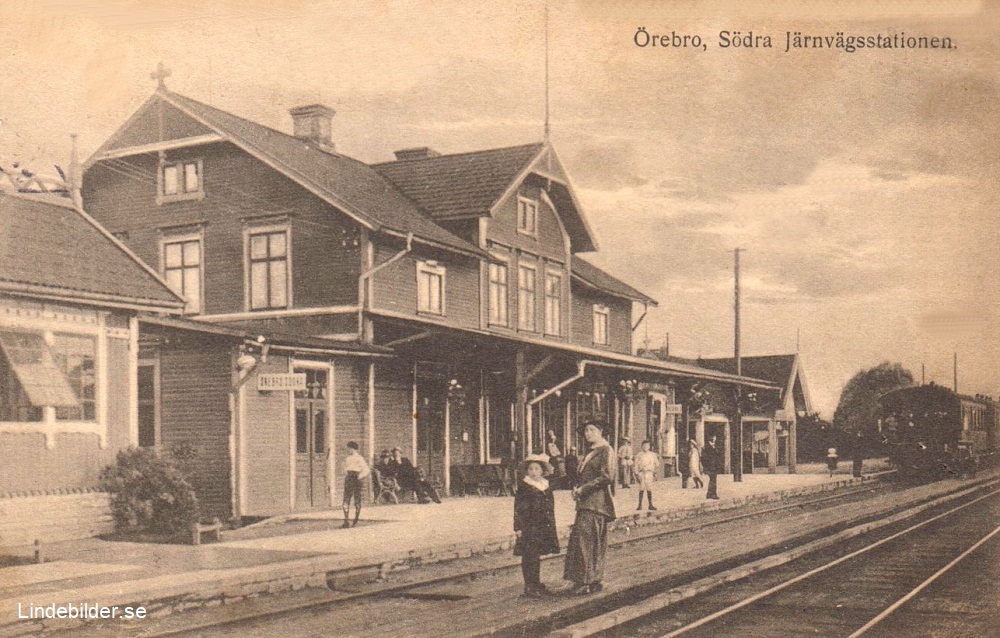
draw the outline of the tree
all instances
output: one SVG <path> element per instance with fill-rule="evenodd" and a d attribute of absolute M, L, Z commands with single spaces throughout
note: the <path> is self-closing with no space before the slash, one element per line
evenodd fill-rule
<path fill-rule="evenodd" d="M 834 428 L 832 423 L 821 418 L 818 413 L 811 413 L 799 418 L 796 425 L 796 453 L 799 460 L 803 462 L 811 462 L 824 461 L 829 447 L 838 447 L 843 437 L 842 433 Z"/>
<path fill-rule="evenodd" d="M 897 389 L 914 385 L 914 380 L 911 372 L 898 363 L 883 362 L 877 366 L 857 373 L 844 387 L 833 419 L 834 427 L 851 434 L 860 434 L 870 437 L 877 430 L 878 408 L 878 399 L 882 394 Z"/>

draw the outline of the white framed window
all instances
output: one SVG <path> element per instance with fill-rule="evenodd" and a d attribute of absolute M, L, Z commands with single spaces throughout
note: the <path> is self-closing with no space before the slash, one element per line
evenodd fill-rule
<path fill-rule="evenodd" d="M 416 263 L 417 287 L 417 312 L 441 315 L 445 315 L 446 268 L 435 261 L 420 261 Z"/>
<path fill-rule="evenodd" d="M 609 308 L 596 303 L 593 307 L 593 343 L 597 345 L 609 345 Z"/>
<path fill-rule="evenodd" d="M 548 271 L 545 277 L 545 334 L 556 336 L 561 336 L 562 318 L 562 277 L 560 273 Z"/>
<path fill-rule="evenodd" d="M 99 339 L 97 334 L 85 334 L 7 326 L 0 326 L 0 423 L 38 423 L 53 424 L 60 422 L 96 424 L 98 420 L 98 405 Z"/>
<path fill-rule="evenodd" d="M 536 285 L 537 273 L 535 267 L 527 264 L 518 264 L 518 327 L 523 330 L 532 331 L 537 331 L 536 314 Z"/>
<path fill-rule="evenodd" d="M 47 450 L 56 446 L 56 434 L 72 433 L 97 435 L 102 450 L 107 446 L 108 345 L 110 341 L 129 338 L 130 330 L 106 327 L 99 313 L 76 308 L 51 306 L 42 310 L 20 304 L 10 305 L 0 300 L 0 432 L 43 434 Z M 123 365 L 113 370 L 117 374 L 129 374 Z"/>
<path fill-rule="evenodd" d="M 161 271 L 168 285 L 174 292 L 185 300 L 185 314 L 199 314 L 203 310 L 203 241 L 200 234 L 180 237 L 161 238 L 160 247 Z"/>
<path fill-rule="evenodd" d="M 490 263 L 488 268 L 489 272 L 489 325 L 504 326 L 509 326 L 508 295 L 508 278 L 509 268 L 507 263 Z"/>
<path fill-rule="evenodd" d="M 55 406 L 56 419 L 60 421 L 89 422 L 97 422 L 97 379 L 96 375 L 97 345 L 96 337 L 88 335 L 53 333 L 51 337 L 51 349 L 57 365 L 65 376 L 76 400 L 75 404 L 69 405 Z"/>
<path fill-rule="evenodd" d="M 291 308 L 292 304 L 291 287 L 291 257 L 290 234 L 288 226 L 253 228 L 245 230 L 246 280 L 246 296 L 248 311 Z"/>
<path fill-rule="evenodd" d="M 519 233 L 535 236 L 537 235 L 538 213 L 538 201 L 524 197 L 518 197 L 518 210 L 517 229 Z"/>
<path fill-rule="evenodd" d="M 168 162 L 161 162 L 158 175 L 158 203 L 195 199 L 200 199 L 204 197 L 203 180 L 203 161 L 199 159 Z"/>

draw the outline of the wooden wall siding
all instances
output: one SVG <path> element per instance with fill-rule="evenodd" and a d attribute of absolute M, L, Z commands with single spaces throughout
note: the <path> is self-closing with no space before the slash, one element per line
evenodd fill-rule
<path fill-rule="evenodd" d="M 497 242 L 541 256 L 564 262 L 566 258 L 566 248 L 555 211 L 540 199 L 540 188 L 532 185 L 522 185 L 519 190 L 520 194 L 538 201 L 538 229 L 537 238 L 517 232 L 517 194 L 513 194 L 498 207 L 494 216 L 490 221 L 487 233 L 489 240 Z"/>
<path fill-rule="evenodd" d="M 287 391 L 259 392 L 256 388 L 256 375 L 268 373 L 288 373 L 288 357 L 271 355 L 266 363 L 260 361 L 254 372 L 254 376 L 243 387 L 243 443 L 240 447 L 245 468 L 241 473 L 241 479 L 245 481 L 243 513 L 250 516 L 272 516 L 290 512 L 292 423 L 290 404 L 292 393 Z"/>
<path fill-rule="evenodd" d="M 367 455 L 368 361 L 342 358 L 336 360 L 334 365 L 335 451 L 337 455 L 337 469 L 333 497 L 335 506 L 343 495 L 344 481 L 342 466 L 345 446 L 347 442 L 353 440 L 358 443 L 363 455 Z"/>
<path fill-rule="evenodd" d="M 97 486 L 99 472 L 105 466 L 114 463 L 117 452 L 129 445 L 129 429 L 128 380 L 130 374 L 128 356 L 128 341 L 123 339 L 107 339 L 108 371 L 108 386 L 106 395 L 108 403 L 107 446 L 101 450 L 98 435 L 87 433 L 61 433 L 55 435 L 55 447 L 46 449 L 44 434 L 0 433 L 0 492 L 47 491 L 74 488 L 92 488 Z"/>
<path fill-rule="evenodd" d="M 583 346 L 593 346 L 593 304 L 603 304 L 609 308 L 609 349 L 616 352 L 631 353 L 631 301 L 619 299 L 579 285 L 574 285 L 572 289 L 572 319 L 573 323 L 571 337 L 573 343 Z"/>
<path fill-rule="evenodd" d="M 469 220 L 462 220 L 442 221 L 437 223 L 447 230 L 476 246 L 479 246 L 479 218 Z"/>
<path fill-rule="evenodd" d="M 190 338 L 160 349 L 161 396 L 161 424 L 162 442 L 165 448 L 184 443 L 192 445 L 197 452 L 193 480 L 204 515 L 227 518 L 231 515 L 229 438 L 230 418 L 228 399 L 231 382 L 231 354 L 227 344 Z"/>
<path fill-rule="evenodd" d="M 279 317 L 230 321 L 226 323 L 252 332 L 258 330 L 264 332 L 272 331 L 290 334 L 307 335 L 324 335 L 357 333 L 357 312 L 352 313 L 294 317 Z"/>
<path fill-rule="evenodd" d="M 632 342 L 631 319 L 632 301 L 610 297 L 608 305 L 610 309 L 609 326 L 609 341 L 613 350 L 624 353 L 632 353 Z"/>
<path fill-rule="evenodd" d="M 190 137 L 212 133 L 213 131 L 190 118 L 170 105 L 154 104 L 151 108 L 137 117 L 123 133 L 108 149 L 113 149 L 155 143 L 165 140 Z M 161 115 L 162 113 L 162 137 L 160 131 Z"/>
<path fill-rule="evenodd" d="M 382 449 L 401 447 L 405 456 L 412 457 L 412 414 L 413 364 L 402 359 L 376 363 L 375 421 L 376 427 L 374 450 L 377 456 Z"/>
<path fill-rule="evenodd" d="M 426 257 L 414 251 L 374 275 L 374 309 L 417 316 L 417 291 L 416 262 L 425 259 L 434 259 L 446 268 L 445 285 L 445 316 L 425 315 L 432 319 L 437 319 L 452 326 L 478 329 L 480 325 L 479 316 L 480 301 L 479 296 L 479 285 L 480 275 L 478 262 L 470 258 L 454 258 L 446 261 L 439 255 Z M 375 265 L 385 262 L 398 252 L 386 246 L 377 246 Z"/>
<path fill-rule="evenodd" d="M 262 224 L 291 215 L 292 234 L 293 298 L 296 307 L 356 304 L 360 256 L 353 221 L 291 181 L 229 143 L 217 143 L 168 153 L 168 159 L 202 158 L 205 199 L 156 204 L 158 159 L 153 155 L 137 156 L 94 165 L 85 173 L 83 193 L 86 210 L 112 232 L 128 232 L 127 245 L 154 268 L 159 268 L 159 241 L 164 234 L 202 230 L 204 239 L 204 290 L 206 314 L 244 311 L 244 256 L 243 233 L 246 224 Z"/>

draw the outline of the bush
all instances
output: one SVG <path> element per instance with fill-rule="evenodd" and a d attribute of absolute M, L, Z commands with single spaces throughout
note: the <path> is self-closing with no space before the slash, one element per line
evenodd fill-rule
<path fill-rule="evenodd" d="M 170 453 L 158 454 L 151 449 L 129 448 L 118 453 L 115 464 L 106 467 L 100 474 L 100 488 L 111 494 L 110 506 L 116 529 L 119 533 L 146 533 L 171 536 L 188 530 L 199 519 L 199 507 L 195 493 L 183 470 L 180 462 Z"/>

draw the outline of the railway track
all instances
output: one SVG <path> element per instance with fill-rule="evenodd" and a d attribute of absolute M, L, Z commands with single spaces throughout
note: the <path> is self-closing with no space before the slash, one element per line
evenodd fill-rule
<path fill-rule="evenodd" d="M 476 598 L 476 588 L 492 590 L 492 581 L 517 582 L 519 561 L 509 556 L 494 556 L 484 559 L 467 559 L 448 566 L 421 569 L 426 575 L 413 574 L 411 581 L 377 583 L 355 591 L 329 591 L 290 601 L 262 599 L 255 605 L 234 605 L 232 609 L 216 608 L 210 612 L 199 610 L 163 619 L 156 627 L 146 623 L 130 634 L 117 629 L 118 635 L 140 635 L 146 638 L 180 636 L 253 635 L 255 628 L 283 626 L 284 621 L 294 624 L 302 619 L 335 617 L 339 613 L 350 615 L 358 608 L 378 615 L 379 601 L 409 601 L 414 605 L 465 601 Z M 727 529 L 735 525 L 750 525 L 756 519 L 799 518 L 869 498 L 873 492 L 891 493 L 901 489 L 890 484 L 874 484 L 813 498 L 802 498 L 775 506 L 763 506 L 704 516 L 681 525 L 668 523 L 618 530 L 608 552 L 623 551 L 639 553 L 662 552 L 674 543 L 672 537 L 691 538 L 690 533 Z M 485 633 L 497 635 L 541 635 L 548 631 L 610 610 L 627 600 L 655 595 L 655 590 L 697 580 L 699 573 L 683 572 L 636 586 L 629 586 L 600 600 L 581 601 L 540 620 L 530 617 L 510 619 L 512 623 Z M 749 561 L 765 559 L 780 548 L 770 547 L 751 554 L 743 554 L 707 567 L 707 571 L 716 572 L 734 568 Z M 819 529 L 800 542 L 816 542 L 833 530 Z M 75 635 L 100 635 L 100 627 L 89 627 Z M 405 635 L 387 628 L 380 635 Z M 265 628 L 257 635 L 268 635 Z M 385 618 L 391 622 L 391 613 Z"/>
<path fill-rule="evenodd" d="M 917 521 L 870 539 L 868 534 L 845 540 L 834 556 L 828 549 L 819 554 L 802 551 L 790 552 L 786 561 L 775 560 L 743 575 L 732 573 L 732 581 L 685 600 L 675 592 L 664 592 L 634 605 L 624 606 L 553 632 L 553 637 L 574 638 L 630 636 L 663 638 L 783 637 L 813 636 L 856 638 L 864 636 L 979 636 L 996 635 L 996 615 L 985 621 L 991 629 L 968 627 L 968 623 L 981 623 L 964 600 L 931 605 L 933 613 L 907 613 L 938 581 L 952 576 L 959 569 L 972 570 L 972 574 L 995 586 L 997 576 L 994 558 L 975 559 L 987 550 L 993 558 L 1000 553 L 1000 485 L 994 481 L 985 493 L 978 493 L 941 511 L 929 510 Z M 943 628 L 938 632 L 929 629 L 931 623 Z"/>

